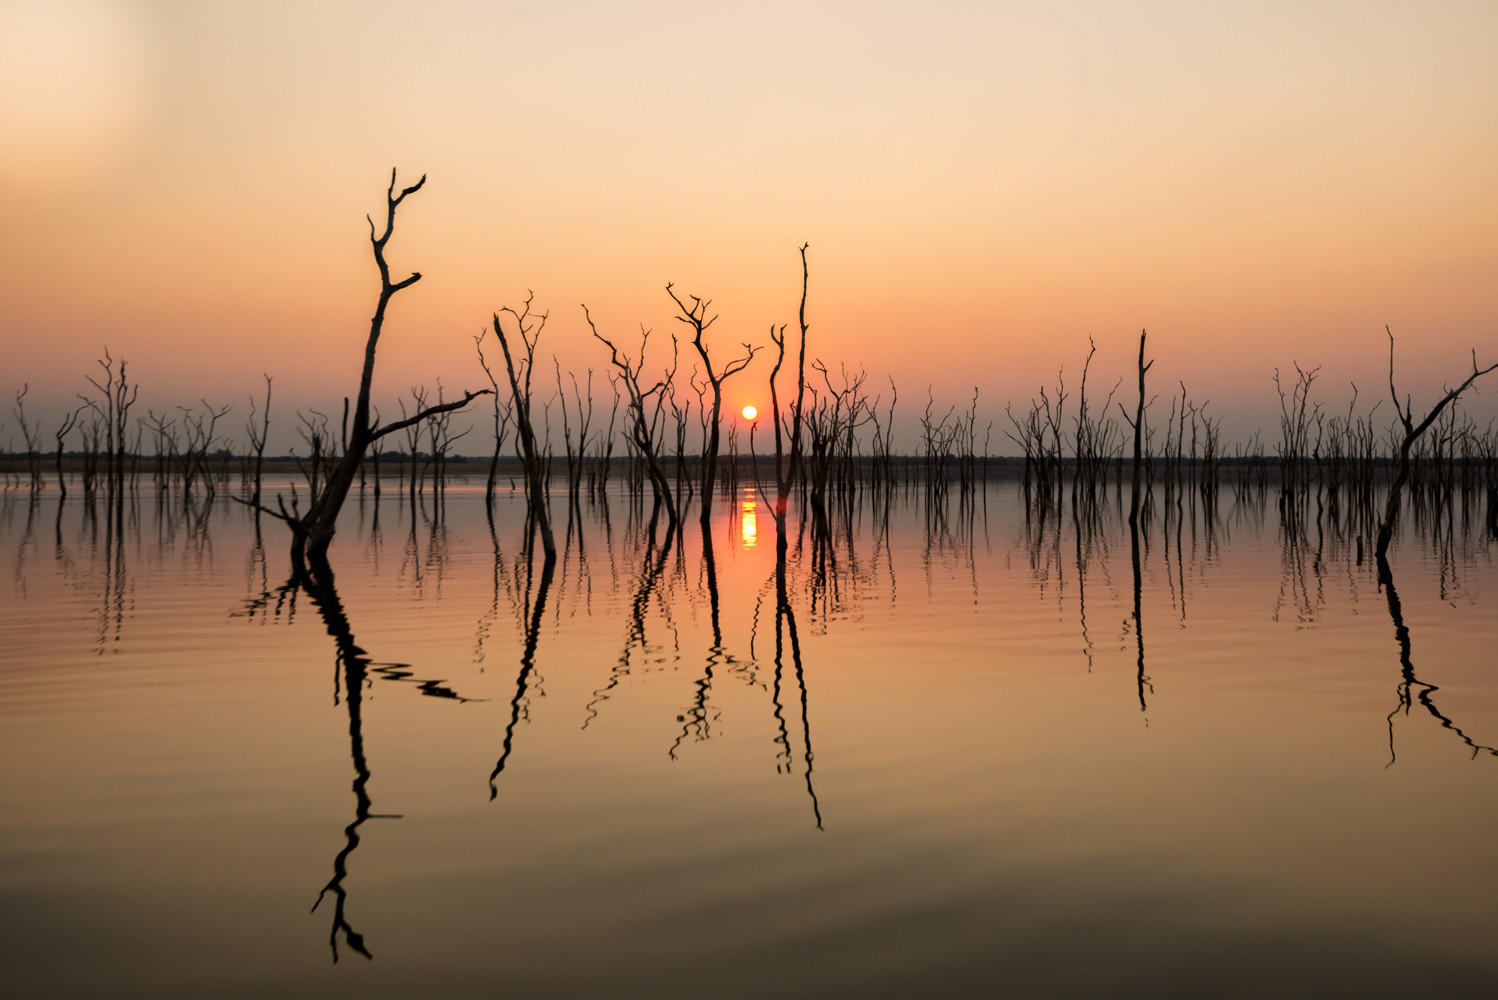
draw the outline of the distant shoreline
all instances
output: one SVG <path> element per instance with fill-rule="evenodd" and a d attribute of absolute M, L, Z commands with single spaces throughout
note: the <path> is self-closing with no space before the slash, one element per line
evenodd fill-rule
<path fill-rule="evenodd" d="M 449 456 L 444 460 L 447 476 L 487 476 L 490 458 L 475 456 Z M 262 474 L 265 478 L 301 475 L 307 462 L 288 455 L 263 459 Z M 1213 461 L 1220 468 L 1267 466 L 1271 472 L 1279 467 L 1279 456 L 1272 454 L 1218 456 Z M 253 456 L 212 456 L 206 461 L 211 472 L 238 477 L 244 471 L 253 472 Z M 999 455 L 975 458 L 977 466 L 992 475 L 1023 472 L 1026 459 L 1017 456 Z M 386 453 L 378 463 L 381 479 L 402 476 L 410 463 L 406 457 Z M 0 454 L 0 475 L 27 475 L 28 465 L 25 454 Z M 158 459 L 155 455 L 127 456 L 127 463 L 141 478 L 155 474 Z M 507 455 L 498 461 L 498 475 L 507 477 L 525 474 L 520 460 Z M 892 455 L 888 461 L 901 469 L 923 467 L 928 459 L 919 455 Z M 65 454 L 62 465 L 64 473 L 75 476 L 83 473 L 84 461 L 80 454 Z M 42 453 L 40 460 L 43 477 L 56 477 L 57 468 L 53 454 Z M 774 475 L 774 456 L 761 454 L 756 458 L 762 475 Z M 1105 460 L 1109 471 L 1128 471 L 1131 459 L 1127 456 Z M 610 461 L 611 470 L 618 473 L 628 469 L 632 459 L 615 455 Z M 884 460 L 876 456 L 862 455 L 853 458 L 856 467 L 868 467 Z M 701 460 L 696 454 L 686 456 L 682 467 L 696 474 Z M 568 466 L 565 454 L 551 457 L 552 469 L 563 473 Z M 1183 469 L 1200 468 L 1204 461 L 1183 456 L 1179 461 Z M 676 471 L 675 456 L 661 455 L 662 463 L 670 474 Z M 1388 456 L 1373 457 L 1374 467 L 1383 468 L 1395 464 Z M 741 468 L 752 468 L 755 461 L 741 454 L 735 459 Z M 1073 457 L 1060 458 L 1060 467 L 1070 470 L 1076 465 Z M 423 470 L 431 468 L 431 456 L 421 455 L 418 460 Z M 373 475 L 375 462 L 365 457 L 366 474 Z M 586 467 L 595 468 L 599 459 L 590 456 L 583 460 Z M 954 455 L 947 458 L 947 465 L 955 468 L 961 459 Z M 167 472 L 175 476 L 179 467 L 168 460 Z M 1451 458 L 1454 467 L 1460 467 L 1463 460 L 1459 455 Z M 102 456 L 98 461 L 100 474 L 107 462 Z M 1164 464 L 1168 456 L 1155 455 L 1153 459 Z M 728 463 L 728 456 L 719 460 Z"/>

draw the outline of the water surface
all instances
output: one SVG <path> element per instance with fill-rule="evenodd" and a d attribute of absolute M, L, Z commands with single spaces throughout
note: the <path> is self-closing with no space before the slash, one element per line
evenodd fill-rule
<path fill-rule="evenodd" d="M 1490 995 L 1498 985 L 1498 802 L 1495 545 L 1478 520 L 1408 524 L 1395 549 L 1393 601 L 1346 532 L 1313 516 L 1288 532 L 1272 499 L 1158 502 L 1140 544 L 1137 604 L 1131 538 L 1116 498 L 1090 522 L 1062 510 L 1027 518 L 1016 488 L 998 483 L 974 500 L 933 509 L 919 492 L 861 497 L 826 545 L 795 537 L 783 597 L 776 582 L 773 520 L 748 490 L 724 501 L 705 540 L 695 520 L 668 541 L 625 496 L 553 511 L 564 553 L 550 574 L 524 550 L 524 499 L 503 494 L 488 519 L 481 490 L 460 486 L 413 509 L 392 491 L 349 505 L 332 552 L 333 589 L 291 587 L 285 528 L 237 505 L 142 496 L 119 511 L 12 491 L 0 498 L 0 753 L 0 951 L 10 984 L 26 995 L 785 995 Z"/>

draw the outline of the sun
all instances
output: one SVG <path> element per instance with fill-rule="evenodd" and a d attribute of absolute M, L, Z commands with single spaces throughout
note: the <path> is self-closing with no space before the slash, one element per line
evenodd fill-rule
<path fill-rule="evenodd" d="M 752 421 L 758 416 L 758 410 L 754 405 L 750 404 L 744 406 L 741 413 L 744 419 Z"/>

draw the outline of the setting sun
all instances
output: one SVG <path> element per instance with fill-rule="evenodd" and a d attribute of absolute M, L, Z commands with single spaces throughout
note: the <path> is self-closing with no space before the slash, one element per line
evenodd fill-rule
<path fill-rule="evenodd" d="M 757 417 L 758 411 L 754 405 L 750 404 L 744 406 L 741 412 L 744 419 L 752 421 Z"/>

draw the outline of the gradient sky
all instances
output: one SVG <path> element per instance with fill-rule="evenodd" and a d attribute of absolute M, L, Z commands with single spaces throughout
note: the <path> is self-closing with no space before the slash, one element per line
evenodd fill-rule
<path fill-rule="evenodd" d="M 1228 433 L 1276 432 L 1273 369 L 1323 365 L 1318 398 L 1340 411 L 1356 379 L 1366 400 L 1386 397 L 1387 322 L 1399 338 L 1401 387 L 1427 406 L 1440 385 L 1470 372 L 1470 350 L 1498 361 L 1498 4 L 1478 3 L 942 3 L 108 3 L 95 0 L 0 0 L 0 214 L 0 337 L 6 410 L 0 446 L 16 439 L 9 397 L 29 380 L 33 412 L 49 420 L 84 384 L 104 346 L 128 360 L 142 391 L 139 413 L 197 400 L 233 404 L 236 434 L 264 371 L 276 377 L 275 445 L 290 446 L 293 407 L 335 408 L 352 391 L 377 284 L 363 214 L 380 211 L 391 165 L 428 186 L 403 207 L 388 254 L 395 272 L 422 271 L 423 281 L 396 299 L 383 342 L 375 392 L 387 408 L 412 383 L 480 386 L 471 337 L 530 287 L 552 318 L 542 351 L 577 369 L 607 367 L 578 309 L 586 301 L 603 329 L 628 339 L 644 322 L 664 341 L 674 326 L 663 284 L 714 299 L 721 353 L 796 317 L 799 242 L 811 242 L 811 355 L 866 366 L 873 385 L 895 375 L 908 425 L 927 391 L 959 403 L 978 385 L 990 414 L 1027 399 L 1063 365 L 1073 385 L 1091 334 L 1099 343 L 1094 385 L 1105 388 L 1131 367 L 1140 327 L 1150 329 L 1153 385 L 1168 396 L 1179 378 L 1227 418 Z M 730 383 L 734 403 L 763 399 L 764 365 Z M 1485 420 L 1498 412 L 1498 383 L 1467 404 Z"/>

